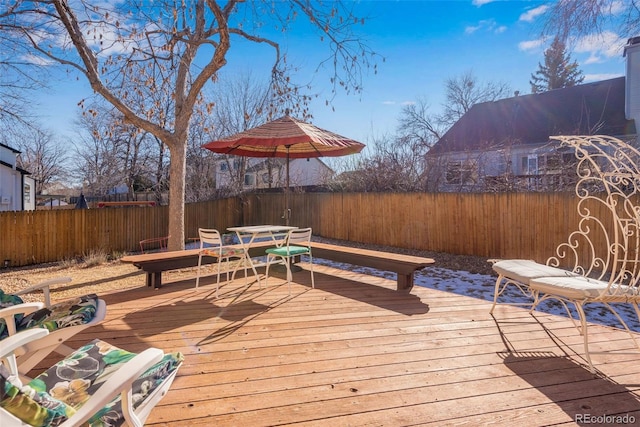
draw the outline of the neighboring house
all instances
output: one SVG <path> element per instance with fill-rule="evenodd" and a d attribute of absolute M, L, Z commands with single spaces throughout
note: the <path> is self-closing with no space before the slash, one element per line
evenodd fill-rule
<path fill-rule="evenodd" d="M 247 162 L 244 178 L 243 189 L 250 190 L 272 188 L 283 188 L 286 184 L 286 158 L 246 158 Z M 333 170 L 318 158 L 310 158 L 308 159 L 291 159 L 289 163 L 289 179 L 291 187 L 323 185 L 334 174 Z M 229 160 L 223 159 L 218 160 L 216 166 L 216 188 L 220 189 L 230 185 L 232 172 L 237 172 L 241 164 L 240 158 L 231 156 Z M 231 173 L 230 174 L 229 165 L 232 169 Z"/>
<path fill-rule="evenodd" d="M 630 39 L 625 49 L 627 60 L 627 76 L 536 94 L 527 95 L 474 105 L 432 148 L 427 155 L 429 182 L 433 191 L 547 190 L 563 188 L 563 180 L 568 179 L 566 165 L 573 161 L 573 153 L 559 152 L 557 144 L 550 143 L 550 135 L 591 135 L 604 134 L 627 140 L 635 139 L 637 131 L 635 124 L 640 115 L 640 38 Z"/>
<path fill-rule="evenodd" d="M 29 172 L 17 166 L 17 157 L 21 152 L 1 143 L 0 146 L 0 211 L 12 211 L 35 210 L 35 203 L 36 195 L 35 180 L 29 176 Z"/>

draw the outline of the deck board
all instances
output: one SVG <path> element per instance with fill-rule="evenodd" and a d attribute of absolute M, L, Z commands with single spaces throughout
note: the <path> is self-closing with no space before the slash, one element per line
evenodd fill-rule
<path fill-rule="evenodd" d="M 316 290 L 311 288 L 308 270 L 295 273 L 290 297 L 281 277 L 271 278 L 265 287 L 252 282 L 247 287 L 242 277 L 220 288 L 221 299 L 216 299 L 211 277 L 205 277 L 196 291 L 193 280 L 166 281 L 162 289 L 139 288 L 101 295 L 108 303 L 107 321 L 73 338 L 76 347 L 95 336 L 134 352 L 152 346 L 185 353 L 185 361 L 171 389 L 146 422 L 150 426 L 265 426 L 288 425 L 322 426 L 515 425 L 575 425 L 575 414 L 630 414 L 640 421 L 640 355 L 625 332 L 599 326 L 590 327 L 593 348 L 631 349 L 630 355 L 592 355 L 600 376 L 590 374 L 582 357 L 582 338 L 567 318 L 541 313 L 534 318 L 523 309 L 501 305 L 489 316 L 490 302 L 456 294 L 418 287 L 405 294 L 395 291 L 395 281 L 315 265 Z"/>

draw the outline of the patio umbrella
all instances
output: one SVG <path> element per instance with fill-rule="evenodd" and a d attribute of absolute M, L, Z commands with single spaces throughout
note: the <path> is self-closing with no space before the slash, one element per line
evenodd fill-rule
<path fill-rule="evenodd" d="M 223 139 L 207 143 L 202 147 L 218 153 L 250 157 L 273 157 L 286 158 L 285 211 L 286 224 L 289 225 L 289 163 L 291 158 L 334 157 L 358 153 L 366 146 L 359 142 L 320 128 L 287 115 L 251 129 Z"/>

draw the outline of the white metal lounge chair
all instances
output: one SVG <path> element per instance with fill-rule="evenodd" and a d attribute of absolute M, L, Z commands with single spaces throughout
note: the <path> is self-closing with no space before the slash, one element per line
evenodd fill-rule
<path fill-rule="evenodd" d="M 71 282 L 71 277 L 62 277 L 45 281 L 14 294 L 6 294 L 0 290 L 0 339 L 4 339 L 21 331 L 33 328 L 45 328 L 52 333 L 37 341 L 27 343 L 16 351 L 18 369 L 21 374 L 26 374 L 50 353 L 55 352 L 65 356 L 74 351 L 63 343 L 81 331 L 103 321 L 106 315 L 106 303 L 94 294 L 74 298 L 51 305 L 49 285 Z M 23 302 L 19 295 L 29 293 L 41 290 L 44 294 L 44 302 Z"/>
<path fill-rule="evenodd" d="M 269 266 L 277 258 L 281 258 L 284 262 L 286 269 L 289 294 L 291 294 L 291 279 L 292 281 L 291 264 L 292 258 L 304 255 L 309 256 L 310 272 L 311 274 L 312 288 L 315 288 L 313 268 L 313 260 L 310 240 L 311 242 L 312 228 L 303 228 L 301 229 L 295 229 L 288 231 L 284 245 L 277 247 L 266 249 L 267 258 L 265 276 L 265 283 L 267 282 L 269 273 Z"/>
<path fill-rule="evenodd" d="M 0 367 L 0 423 L 3 427 L 24 426 L 46 426 L 53 425 L 67 427 L 83 425 L 96 426 L 120 426 L 125 422 L 131 426 L 142 426 L 153 409 L 168 391 L 183 361 L 182 353 L 165 354 L 160 349 L 150 348 L 137 355 L 118 348 L 99 340 L 92 341 L 28 382 L 22 382 L 19 377 L 14 350 L 46 337 L 48 333 L 47 329 L 38 328 L 21 332 L 0 342 L 0 357 L 8 362 Z"/>
<path fill-rule="evenodd" d="M 549 259 L 546 265 L 531 262 L 525 266 L 521 260 L 511 260 L 512 266 L 507 261 L 498 268 L 494 267 L 502 279 L 518 285 L 533 297 L 531 312 L 543 301 L 553 299 L 560 302 L 573 320 L 568 304 L 575 305 L 580 322 L 576 326 L 584 338 L 584 352 L 591 371 L 593 371 L 584 306 L 590 303 L 601 303 L 611 311 L 631 337 L 636 347 L 640 349 L 636 336 L 611 304 L 631 304 L 640 321 L 640 210 L 637 203 L 640 196 L 640 151 L 620 140 L 609 136 L 559 136 L 553 138 L 574 149 L 578 160 L 576 192 L 578 199 L 578 213 L 580 217 L 578 229 L 569 235 L 567 242 L 559 245 L 554 256 Z M 528 270 L 524 276 L 518 269 Z M 500 287 L 496 283 L 496 297 Z"/>

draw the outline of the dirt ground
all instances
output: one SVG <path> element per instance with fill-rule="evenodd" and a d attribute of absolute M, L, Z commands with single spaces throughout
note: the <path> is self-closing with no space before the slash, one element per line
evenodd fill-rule
<path fill-rule="evenodd" d="M 81 263 L 70 267 L 57 264 L 50 264 L 4 270 L 0 274 L 0 288 L 6 293 L 11 293 L 31 286 L 48 279 L 65 276 L 72 277 L 72 282 L 52 286 L 51 300 L 56 301 L 63 300 L 71 297 L 91 293 L 100 294 L 137 287 L 145 286 L 145 274 L 132 265 L 123 263 L 119 261 L 111 261 L 88 267 Z M 179 270 L 165 273 L 166 281 L 182 278 L 195 277 L 195 269 Z M 42 301 L 41 293 L 21 296 L 25 301 Z"/>
<path fill-rule="evenodd" d="M 6 293 L 12 293 L 51 278 L 66 276 L 73 278 L 70 283 L 52 286 L 51 298 L 54 302 L 76 296 L 91 293 L 100 294 L 137 287 L 146 286 L 144 273 L 132 265 L 123 263 L 117 260 L 89 266 L 83 263 L 78 263 L 70 266 L 63 263 L 58 263 L 0 270 L 0 288 Z M 486 258 L 425 251 L 399 250 L 393 247 L 393 251 L 419 256 L 429 257 L 435 260 L 434 266 L 455 270 L 460 270 L 483 274 L 492 274 L 491 267 Z M 196 277 L 196 267 L 187 269 L 168 271 L 163 274 L 163 281 L 167 282 Z M 25 301 L 38 301 L 42 300 L 40 293 L 22 296 Z M 389 248 L 367 245 L 368 249 L 391 250 Z M 331 241 L 342 245 L 363 246 L 349 242 L 341 242 Z"/>

